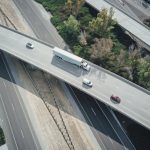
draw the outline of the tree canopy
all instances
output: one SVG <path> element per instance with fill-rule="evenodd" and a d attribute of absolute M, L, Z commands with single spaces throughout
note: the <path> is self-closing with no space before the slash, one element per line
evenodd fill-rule
<path fill-rule="evenodd" d="M 114 27 L 114 26 L 116 23 L 117 22 L 113 20 L 113 17 L 114 13 L 113 8 L 110 8 L 109 12 L 106 8 L 104 8 L 98 13 L 96 18 L 92 19 L 93 20 L 89 22 L 89 31 L 93 34 L 98 36 L 99 37 L 104 37 L 106 38 L 110 36 L 110 32 Z"/>

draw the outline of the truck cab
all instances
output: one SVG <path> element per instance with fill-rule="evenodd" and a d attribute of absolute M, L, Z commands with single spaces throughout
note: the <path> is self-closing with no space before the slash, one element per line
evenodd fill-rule
<path fill-rule="evenodd" d="M 55 47 L 54 47 L 53 51 L 54 55 L 58 57 L 59 58 L 60 58 L 65 61 L 78 66 L 86 70 L 87 71 L 91 70 L 90 69 L 90 65 L 88 65 L 88 63 L 78 56 L 75 55 L 67 51 L 65 51 L 59 48 Z"/>
<path fill-rule="evenodd" d="M 87 70 L 88 71 L 89 71 L 91 67 L 90 66 L 87 62 L 83 61 L 82 64 L 83 69 Z"/>

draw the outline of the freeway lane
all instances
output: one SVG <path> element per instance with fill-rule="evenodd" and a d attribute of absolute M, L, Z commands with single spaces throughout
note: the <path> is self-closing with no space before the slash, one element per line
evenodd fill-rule
<path fill-rule="evenodd" d="M 44 19 L 44 18 L 39 11 L 32 2 L 33 1 L 25 0 L 14 0 L 14 1 L 24 17 L 26 18 L 26 20 L 29 24 L 34 32 L 34 33 L 38 38 L 43 40 L 44 41 L 60 47 L 61 43 L 59 36 L 56 34 L 55 36 L 54 31 L 52 25 L 47 23 Z M 134 149 L 132 143 L 131 145 L 130 140 L 128 140 L 124 134 L 121 134 L 121 136 L 122 143 L 119 140 L 119 142 L 118 143 L 118 139 L 112 128 L 106 119 L 104 115 L 101 111 L 98 111 L 98 116 L 101 116 L 102 120 L 99 120 L 99 118 L 97 123 L 95 120 L 93 120 L 95 125 L 96 124 L 99 122 L 101 122 L 102 125 L 97 128 L 99 128 L 99 132 L 98 129 L 92 129 L 95 131 L 93 131 L 96 136 L 101 147 L 103 147 L 103 149 L 106 149 L 106 147 L 109 149 L 124 149 L 124 147 L 127 147 L 129 149 Z M 114 124 L 114 126 L 118 126 L 118 122 L 117 124 L 116 121 L 114 121 L 112 116 L 110 113 L 109 117 Z M 92 115 L 90 115 L 90 117 L 94 118 L 93 113 L 94 112 L 90 109 L 89 109 L 89 113 L 92 113 Z M 120 130 L 119 126 L 117 132 L 122 133 Z M 95 102 L 90 99 L 94 105 L 96 105 Z M 106 135 L 101 131 L 103 130 L 105 131 Z M 105 125 L 108 127 L 105 129 L 104 129 Z M 106 109 L 105 113 L 109 113 L 107 111 Z M 107 135 L 111 136 L 112 137 L 107 137 Z M 89 104 L 87 108 L 90 108 Z M 104 137 L 104 143 L 102 140 Z M 123 142 L 124 144 L 126 146 L 123 146 L 123 143 L 122 145 Z M 84 106 L 84 104 L 82 105 L 85 107 L 87 107 L 87 106 Z M 36 24 L 39 22 L 39 25 Z M 106 131 L 106 129 L 107 129 L 109 130 Z M 27 9 L 31 8 L 30 9 L 30 10 Z M 27 12 L 30 11 L 30 13 Z M 83 95 L 83 94 L 84 93 L 80 94 Z M 82 101 L 83 103 L 84 103 L 84 101 Z M 40 20 L 39 18 L 40 15 Z M 112 142 L 113 139 L 113 144 Z M 44 35 L 46 36 L 43 36 Z M 88 99 L 87 100 L 88 102 Z"/>
<path fill-rule="evenodd" d="M 2 60 L 2 55 L 0 55 L 0 65 L 1 63 L 0 72 L 0 95 L 1 101 L 5 109 L 11 126 L 13 139 L 14 139 L 14 145 L 16 142 L 16 146 L 15 150 L 39 150 L 41 149 L 34 134 L 34 130 L 31 131 L 31 125 L 29 120 L 28 119 L 23 107 L 21 103 L 21 99 L 20 95 L 15 86 L 11 82 L 10 75 L 8 71 L 8 68 L 6 68 L 6 64 L 4 64 L 3 58 Z"/>
<path fill-rule="evenodd" d="M 56 32 L 55 28 L 51 25 L 53 24 L 47 23 L 47 22 L 44 18 L 39 10 L 35 5 L 32 0 L 13 0 L 15 4 L 20 11 L 23 16 L 26 20 L 32 29 L 37 38 L 41 39 L 46 42 L 51 44 L 56 45 L 60 47 L 64 47 L 60 40 L 59 39 L 61 38 L 57 38 L 54 33 Z"/>
<path fill-rule="evenodd" d="M 125 29 L 127 31 L 133 35 L 144 43 L 148 46 L 150 46 L 150 32 L 148 28 L 143 24 L 141 24 L 132 18 L 128 15 L 125 14 L 116 8 L 113 7 L 114 11 L 115 11 L 114 16 L 114 18 L 116 18 L 119 25 Z M 111 5 L 104 0 L 86 0 L 87 3 L 95 8 L 95 9 L 100 10 L 102 10 L 100 9 L 104 7 L 108 9 L 111 9 L 109 8 L 113 6 Z"/>
<path fill-rule="evenodd" d="M 110 4 L 112 4 L 112 6 L 113 6 L 124 12 L 126 13 L 124 14 L 127 14 L 136 20 L 140 22 L 140 20 L 132 10 L 133 9 L 131 9 L 125 4 L 125 0 L 103 0 Z"/>
<path fill-rule="evenodd" d="M 150 92 L 143 89 L 132 83 L 97 66 L 91 63 L 91 71 L 87 72 L 80 68 L 57 58 L 53 57 L 53 47 L 43 44 L 37 40 L 32 39 L 7 29 L 1 26 L 0 29 L 0 48 L 4 51 L 9 53 L 27 62 L 36 66 L 41 69 L 70 84 L 101 101 L 112 107 L 134 120 L 138 122 L 149 129 L 150 129 Z M 118 95 L 122 100 L 119 105 L 115 104 L 110 101 L 110 96 L 113 94 Z M 82 84 L 83 78 L 87 78 L 91 80 L 94 86 L 90 88 Z M 25 45 L 30 41 L 36 47 L 32 50 L 27 49 Z"/>
<path fill-rule="evenodd" d="M 118 123 L 114 118 L 110 112 L 106 107 L 105 105 L 95 100 L 93 100 L 93 98 L 74 88 L 70 88 L 69 88 L 75 99 L 86 120 L 91 127 L 91 129 L 95 136 L 97 140 L 100 144 L 102 148 L 102 149 L 107 150 L 113 150 L 111 149 L 118 150 L 128 149 L 131 150 L 135 150 L 135 149 L 130 140 L 118 124 Z"/>

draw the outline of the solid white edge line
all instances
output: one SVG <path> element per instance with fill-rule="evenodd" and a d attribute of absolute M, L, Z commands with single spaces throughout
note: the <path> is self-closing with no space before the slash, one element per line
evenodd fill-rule
<path fill-rule="evenodd" d="M 3 83 L 6 89 L 6 85 L 4 81 L 3 82 Z"/>
<path fill-rule="evenodd" d="M 36 145 L 37 150 L 38 150 L 38 147 L 36 142 L 35 141 L 36 141 L 32 131 L 28 120 L 22 105 L 20 101 L 20 99 L 16 90 L 16 88 L 12 83 L 12 85 L 17 96 L 21 107 L 26 120 L 29 128 L 32 136 L 34 140 L 35 145 Z M 9 70 L 5 62 L 3 56 L 2 59 L 5 66 L 9 76 L 12 82 L 13 82 L 12 78 L 9 72 Z"/>
<path fill-rule="evenodd" d="M 97 103 L 97 100 L 95 99 L 96 102 L 99 107 L 104 115 L 105 117 L 108 121 L 111 127 L 111 126 L 115 133 L 115 132 L 119 139 L 122 143 L 124 145 L 125 150 L 129 150 L 125 147 L 124 142 L 121 139 L 116 130 L 114 128 L 109 119 L 108 118 L 105 114 L 101 107 L 99 106 L 99 104 Z M 131 143 L 133 145 L 134 149 L 136 150 L 133 144 Z M 125 134 L 127 136 L 126 134 Z M 128 139 L 129 139 L 129 138 Z M 129 140 L 130 141 L 130 140 Z"/>
<path fill-rule="evenodd" d="M 17 149 L 18 150 L 18 146 L 14 135 L 13 132 L 11 124 L 9 120 L 9 119 L 5 106 L 0 92 L 0 98 L 5 112 L 7 120 L 9 124 L 12 135 Z"/>
<path fill-rule="evenodd" d="M 90 123 L 93 128 L 94 128 L 94 127 L 91 120 L 90 119 L 84 109 L 77 97 L 72 89 L 70 85 L 67 86 L 69 86 L 71 90 L 78 102 L 85 114 Z M 107 150 L 107 149 L 104 144 L 100 137 L 98 135 L 98 137 L 100 140 L 105 150 Z M 82 112 L 80 113 L 83 115 Z M 85 116 L 83 116 L 83 117 L 84 117 Z M 85 121 L 86 121 L 86 120 L 85 119 Z M 96 137 L 95 136 L 95 138 L 96 138 Z"/>
<path fill-rule="evenodd" d="M 122 131 L 123 131 L 127 138 L 130 142 L 134 148 L 136 147 L 134 146 L 129 138 L 125 132 L 123 128 L 117 118 L 113 111 L 108 107 L 108 109 L 113 116 L 115 120 L 116 120 Z M 135 150 L 136 150 L 137 149 L 135 149 Z"/>
<path fill-rule="evenodd" d="M 24 138 L 24 135 L 22 129 L 20 129 L 22 137 Z"/>
<path fill-rule="evenodd" d="M 13 111 L 15 111 L 13 103 L 12 104 Z"/>
<path fill-rule="evenodd" d="M 91 109 L 95 116 L 96 116 L 96 114 L 93 108 L 91 106 Z"/>

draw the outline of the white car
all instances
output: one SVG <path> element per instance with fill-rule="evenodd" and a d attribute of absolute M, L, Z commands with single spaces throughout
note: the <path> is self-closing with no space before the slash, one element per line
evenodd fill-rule
<path fill-rule="evenodd" d="M 26 45 L 27 48 L 33 49 L 34 47 L 34 45 L 33 44 L 28 42 Z"/>
<path fill-rule="evenodd" d="M 83 79 L 83 84 L 88 85 L 86 86 L 92 87 L 93 85 L 93 83 L 91 81 L 86 78 Z"/>

